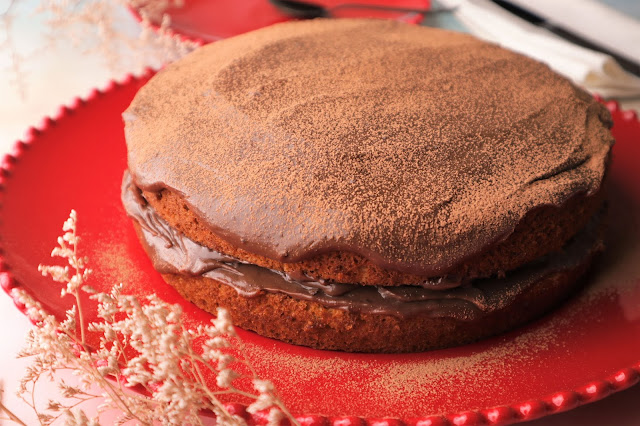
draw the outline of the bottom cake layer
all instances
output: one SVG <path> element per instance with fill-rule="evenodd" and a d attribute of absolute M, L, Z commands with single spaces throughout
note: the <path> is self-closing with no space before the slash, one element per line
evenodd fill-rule
<path fill-rule="evenodd" d="M 285 294 L 265 293 L 258 297 L 248 298 L 241 296 L 231 287 L 209 278 L 172 274 L 163 274 L 163 278 L 185 298 L 204 310 L 214 314 L 219 306 L 224 307 L 230 312 L 235 326 L 253 331 L 261 335 L 290 343 L 320 349 L 354 352 L 385 353 L 418 352 L 461 345 L 505 332 L 539 317 L 556 306 L 581 285 L 580 277 L 585 271 L 591 259 L 586 259 L 584 263 L 574 270 L 555 274 L 529 287 L 510 304 L 501 310 L 494 311 L 474 321 L 463 321 L 449 317 L 431 317 L 423 315 L 401 318 L 392 316 L 354 312 L 333 308 L 327 308 L 317 303 L 295 299 Z"/>
<path fill-rule="evenodd" d="M 184 297 L 205 310 L 214 313 L 219 306 L 229 309 L 236 325 L 268 337 L 315 348 L 360 352 L 413 352 L 459 345 L 503 332 L 538 317 L 568 296 L 579 284 L 579 279 L 602 246 L 601 214 L 596 215 L 585 228 L 568 243 L 561 252 L 551 254 L 498 278 L 479 279 L 472 282 L 457 283 L 446 280 L 431 280 L 423 286 L 381 287 L 317 282 L 300 277 L 294 278 L 280 272 L 241 262 L 199 245 L 173 229 L 148 205 L 134 185 L 123 185 L 123 202 L 133 220 L 139 237 L 156 268 Z"/>

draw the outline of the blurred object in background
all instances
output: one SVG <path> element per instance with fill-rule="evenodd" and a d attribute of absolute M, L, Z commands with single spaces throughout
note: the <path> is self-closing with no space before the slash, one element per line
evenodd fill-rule
<path fill-rule="evenodd" d="M 604 97 L 633 97 L 640 96 L 640 78 L 622 68 L 618 62 L 610 55 L 574 44 L 555 34 L 544 27 L 533 24 L 489 0 L 440 0 L 439 2 L 447 7 L 457 7 L 453 13 L 467 28 L 474 35 L 531 57 L 547 64 L 556 71 L 566 76 L 581 86 Z M 640 22 L 592 0 L 569 0 L 561 2 L 540 1 L 540 3 L 557 5 L 559 12 L 554 18 L 548 20 L 557 26 L 562 18 L 563 28 L 570 30 L 583 26 L 576 24 L 564 25 L 567 21 L 590 23 L 589 40 L 602 40 L 600 44 L 605 49 L 612 44 L 616 44 L 621 56 L 623 52 L 632 65 L 640 51 L 637 47 L 640 40 Z M 615 43 L 616 38 L 624 37 L 625 33 L 610 33 L 608 38 L 601 34 L 607 33 L 606 28 L 619 27 L 628 32 L 627 48 L 622 48 L 622 43 Z M 535 3 L 540 8 L 539 2 L 520 2 L 528 11 L 531 3 Z M 581 33 L 586 33 L 587 29 L 581 29 Z M 550 9 L 545 9 L 548 16 Z M 547 20 L 541 22 L 548 25 Z M 573 5 L 569 10 L 568 4 Z"/>

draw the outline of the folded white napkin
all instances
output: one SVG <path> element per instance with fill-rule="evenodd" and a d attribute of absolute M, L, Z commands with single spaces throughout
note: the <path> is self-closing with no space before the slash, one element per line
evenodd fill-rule
<path fill-rule="evenodd" d="M 548 22 L 555 24 L 578 35 L 619 55 L 640 64 L 640 21 L 617 10 L 597 0 L 509 0 L 509 2 L 520 6 L 542 17 Z M 631 4 L 634 0 L 616 0 L 616 4 L 626 2 Z M 635 18 L 640 18 L 637 14 Z"/>
<path fill-rule="evenodd" d="M 640 78 L 624 70 L 611 56 L 578 46 L 565 40 L 543 28 L 534 25 L 516 16 L 487 0 L 438 0 L 446 7 L 456 7 L 454 14 L 474 35 L 536 59 L 548 65 L 557 72 L 564 75 L 591 92 L 597 93 L 604 97 L 629 97 L 640 96 Z"/>

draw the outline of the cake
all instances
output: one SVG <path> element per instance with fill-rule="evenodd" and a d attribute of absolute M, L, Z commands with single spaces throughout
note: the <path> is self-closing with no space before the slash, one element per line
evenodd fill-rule
<path fill-rule="evenodd" d="M 218 307 L 227 307 L 236 325 L 268 337 L 320 349 L 365 352 L 413 352 L 459 345 L 509 330 L 544 314 L 577 289 L 590 263 L 603 246 L 604 182 L 612 144 L 610 114 L 591 96 L 541 63 L 464 34 L 382 20 L 318 20 L 282 23 L 205 46 L 163 69 L 141 88 L 124 115 L 129 164 L 122 185 L 123 203 L 156 270 L 185 298 L 214 315 Z"/>

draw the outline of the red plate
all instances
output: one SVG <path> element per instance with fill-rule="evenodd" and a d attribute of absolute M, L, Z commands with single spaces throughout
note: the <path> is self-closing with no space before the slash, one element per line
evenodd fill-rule
<path fill-rule="evenodd" d="M 200 42 L 209 42 L 233 36 L 280 22 L 292 19 L 281 12 L 267 0 L 245 0 L 241 2 L 225 0 L 184 0 L 184 5 L 180 8 L 172 8 L 167 11 L 171 18 L 171 29 L 189 39 Z M 339 11 L 338 17 L 370 17 L 396 19 L 411 23 L 419 23 L 422 19 L 422 15 L 414 13 L 404 13 L 345 8 Z M 311 0 L 315 3 L 329 8 L 340 4 L 353 3 L 360 3 L 376 5 L 392 5 L 410 8 L 428 8 L 430 0 L 404 0 L 400 2 L 389 0 L 368 0 L 359 2 L 355 1 L 335 0 Z M 133 12 L 137 19 L 141 18 L 134 8 Z"/>
<path fill-rule="evenodd" d="M 587 288 L 553 313 L 536 322 L 512 332 L 471 345 L 419 354 L 391 355 L 350 354 L 296 347 L 241 331 L 249 355 L 260 376 L 272 379 L 291 412 L 307 417 L 310 424 L 327 424 L 323 416 L 340 425 L 363 424 L 355 417 L 363 417 L 371 425 L 381 418 L 404 419 L 386 424 L 473 424 L 479 422 L 504 423 L 531 419 L 593 401 L 638 382 L 640 367 L 640 202 L 640 123 L 633 113 L 618 111 L 616 103 L 609 104 L 616 122 L 613 130 L 617 140 L 610 178 L 610 228 L 607 251 L 589 276 Z M 59 286 L 37 272 L 38 263 L 50 263 L 49 253 L 71 208 L 78 210 L 80 235 L 84 236 L 80 250 L 90 258 L 94 286 L 103 290 L 123 281 L 128 292 L 139 295 L 156 293 L 167 301 L 181 304 L 190 325 L 208 321 L 209 315 L 182 300 L 152 268 L 137 239 L 119 199 L 121 177 L 126 163 L 121 114 L 141 85 L 148 79 L 148 75 L 94 92 L 87 101 L 76 100 L 71 108 L 62 108 L 57 118 L 43 122 L 39 129 L 31 129 L 26 140 L 17 143 L 13 154 L 4 158 L 0 175 L 2 203 L 0 234 L 2 249 L 0 282 L 6 291 L 18 285 L 32 293 L 47 309 L 59 316 L 70 307 L 71 298 L 59 298 Z"/>

